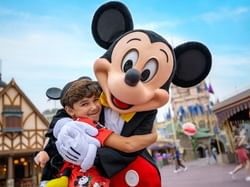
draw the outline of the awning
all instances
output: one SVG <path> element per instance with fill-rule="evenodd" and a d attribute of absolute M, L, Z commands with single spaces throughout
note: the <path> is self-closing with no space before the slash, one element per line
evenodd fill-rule
<path fill-rule="evenodd" d="M 199 133 L 200 132 L 204 132 L 207 133 L 211 130 L 208 128 L 198 128 Z"/>
<path fill-rule="evenodd" d="M 248 89 L 238 94 L 223 101 L 214 105 L 213 110 L 217 117 L 220 124 L 221 124 L 228 119 L 234 115 L 242 111 L 250 109 L 250 89 Z"/>
<path fill-rule="evenodd" d="M 214 134 L 200 131 L 197 131 L 197 132 L 193 137 L 197 139 L 208 138 L 212 137 L 213 135 L 214 137 Z"/>

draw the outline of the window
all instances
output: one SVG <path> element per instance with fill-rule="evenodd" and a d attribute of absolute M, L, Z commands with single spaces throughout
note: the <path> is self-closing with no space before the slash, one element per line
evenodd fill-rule
<path fill-rule="evenodd" d="M 22 131 L 21 123 L 22 121 L 22 116 L 23 112 L 22 112 L 20 107 L 18 106 L 4 106 L 2 114 L 3 116 L 3 131 L 6 132 L 18 132 Z"/>

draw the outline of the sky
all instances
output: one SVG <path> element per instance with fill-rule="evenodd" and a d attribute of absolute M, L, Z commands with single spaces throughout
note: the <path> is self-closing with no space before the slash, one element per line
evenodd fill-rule
<path fill-rule="evenodd" d="M 81 76 L 86 75 L 95 79 L 93 72 L 93 65 L 96 59 L 100 57 L 105 51 L 96 44 L 91 33 L 91 21 L 96 9 L 106 1 L 98 0 L 35 0 L 0 0 L 0 52 L 2 80 L 8 84 L 13 77 L 19 86 L 41 112 L 54 107 L 60 107 L 59 102 L 52 101 L 48 101 L 45 94 L 47 89 L 51 87 L 57 87 L 62 88 L 64 84 Z M 221 101 L 250 87 L 250 39 L 249 35 L 250 25 L 250 0 L 184 0 L 180 1 L 166 0 L 127 0 L 122 2 L 127 5 L 132 15 L 135 29 L 147 29 L 155 31 L 164 37 L 174 47 L 182 43 L 189 41 L 199 41 L 206 45 L 209 49 L 212 55 L 213 62 L 211 71 L 205 82 L 212 84 L 215 94 L 210 96 Z M 160 110 L 165 110 L 163 106 Z"/>

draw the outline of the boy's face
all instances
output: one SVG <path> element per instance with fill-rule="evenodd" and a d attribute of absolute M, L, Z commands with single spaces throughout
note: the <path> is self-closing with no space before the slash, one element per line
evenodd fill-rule
<path fill-rule="evenodd" d="M 93 96 L 89 98 L 84 98 L 77 102 L 73 104 L 73 108 L 70 109 L 70 112 L 69 112 L 72 117 L 87 117 L 92 119 L 96 121 L 99 121 L 99 117 L 101 112 L 101 105 L 99 99 L 99 97 L 95 96 Z"/>

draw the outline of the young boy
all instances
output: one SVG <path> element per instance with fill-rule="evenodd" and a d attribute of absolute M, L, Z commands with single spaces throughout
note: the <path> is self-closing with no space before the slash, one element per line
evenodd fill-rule
<path fill-rule="evenodd" d="M 73 82 L 61 97 L 61 102 L 65 110 L 69 116 L 76 120 L 86 122 L 97 128 L 99 132 L 96 138 L 99 140 L 102 145 L 111 147 L 118 150 L 128 153 L 138 151 L 148 146 L 156 141 L 157 135 L 155 131 L 150 134 L 144 135 L 137 135 L 129 137 L 126 137 L 118 135 L 96 123 L 93 121 L 99 121 L 99 117 L 102 109 L 101 105 L 99 101 L 99 97 L 101 93 L 101 90 L 97 82 L 89 80 L 84 79 L 82 80 L 78 80 Z M 84 178 L 85 182 L 91 186 L 95 183 L 99 183 L 99 185 L 108 186 L 109 180 L 103 177 L 101 177 L 99 173 L 94 167 L 87 171 L 81 173 L 79 166 L 70 167 L 73 165 L 66 162 L 61 170 L 61 171 L 68 167 L 73 168 L 72 173 L 76 173 L 80 176 L 89 176 Z M 44 166 L 51 156 L 50 157 L 46 151 L 41 151 L 35 158 L 35 162 L 42 167 Z M 75 178 L 71 176 L 70 182 L 76 181 L 76 175 L 74 174 Z M 49 182 L 47 186 L 49 186 Z"/>

